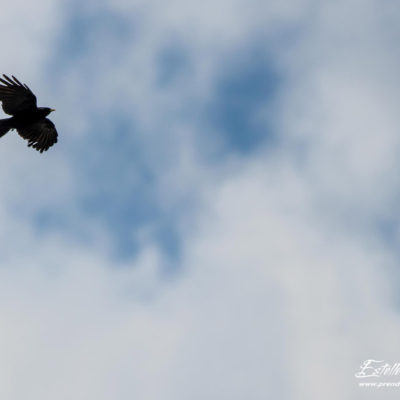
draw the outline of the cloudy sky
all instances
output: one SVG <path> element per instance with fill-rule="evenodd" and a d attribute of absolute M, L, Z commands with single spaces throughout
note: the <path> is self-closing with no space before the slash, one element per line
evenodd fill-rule
<path fill-rule="evenodd" d="M 51 116 L 60 134 L 59 144 L 41 156 L 13 132 L 0 139 L 0 398 L 12 400 L 109 400 L 180 400 L 351 399 L 398 398 L 400 388 L 360 388 L 354 375 L 366 358 L 400 363 L 399 228 L 400 174 L 399 28 L 400 6 L 395 2 L 372 0 L 320 1 L 223 0 L 194 2 L 181 0 L 38 0 L 31 2 L 16 0 L 1 4 L 0 29 L 2 39 L 1 72 L 17 76 L 37 94 L 39 104 L 57 109 Z"/>

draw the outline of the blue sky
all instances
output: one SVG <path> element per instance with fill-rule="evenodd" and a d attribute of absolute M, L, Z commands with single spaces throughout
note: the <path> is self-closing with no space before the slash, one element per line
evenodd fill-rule
<path fill-rule="evenodd" d="M 124 63 L 123 58 L 134 51 L 146 29 L 136 13 L 123 14 L 106 5 L 85 9 L 84 5 L 68 8 L 66 22 L 57 38 L 55 52 L 49 55 L 49 71 L 56 87 L 59 75 L 72 71 L 91 83 L 89 91 L 86 87 L 79 93 L 80 107 L 90 114 L 90 123 L 77 143 L 73 143 L 74 150 L 66 154 L 80 171 L 75 173 L 78 186 L 86 189 L 77 193 L 76 204 L 82 214 L 99 222 L 112 237 L 113 256 L 133 257 L 139 249 L 133 237 L 136 231 L 152 224 L 155 238 L 168 257 L 179 258 L 180 242 L 176 224 L 181 208 L 191 208 L 195 198 L 184 198 L 167 210 L 162 210 L 162 200 L 156 193 L 158 167 L 174 169 L 175 154 L 180 144 L 175 144 L 174 129 L 164 118 L 173 123 L 182 122 L 195 129 L 196 153 L 206 164 L 217 164 L 233 154 L 248 156 L 262 146 L 272 145 L 276 139 L 273 131 L 272 104 L 281 79 L 263 35 L 245 38 L 242 44 L 224 49 L 227 53 L 220 68 L 216 71 L 208 96 L 197 97 L 190 78 L 196 72 L 196 64 L 190 42 L 180 35 L 162 38 L 152 53 L 151 89 L 168 97 L 177 85 L 184 85 L 184 93 L 181 99 L 175 94 L 177 105 L 169 109 L 168 100 L 150 128 L 143 129 L 135 117 L 135 106 L 127 94 L 102 107 L 94 107 L 92 98 L 105 79 L 112 85 L 113 69 Z M 71 229 L 73 235 L 77 235 L 82 227 L 71 226 L 71 219 L 64 207 L 61 211 L 55 203 L 53 208 L 46 207 L 37 214 L 36 220 L 40 230 L 52 229 L 60 223 L 61 229 Z M 134 87 L 136 77 L 132 76 L 131 82 Z M 104 67 L 96 73 L 99 63 Z M 125 103 L 121 110 L 119 102 Z"/>
<path fill-rule="evenodd" d="M 400 326 L 397 291 L 399 251 L 398 217 L 400 141 L 398 131 L 398 5 L 354 0 L 316 3 L 308 0 L 291 0 L 281 4 L 265 1 L 220 0 L 212 2 L 116 0 L 74 2 L 39 0 L 32 6 L 18 0 L 4 6 L 0 21 L 4 42 L 3 72 L 15 75 L 37 94 L 39 105 L 58 109 L 51 116 L 60 134 L 59 144 L 40 156 L 15 134 L 7 134 L 0 142 L 0 236 L 2 245 L 0 255 L 0 397 L 7 399 L 180 399 L 300 399 L 374 398 L 375 393 L 360 389 L 354 375 L 363 361 L 371 357 L 399 363 L 396 347 Z M 381 391 L 383 398 L 398 398 L 397 391 Z"/>

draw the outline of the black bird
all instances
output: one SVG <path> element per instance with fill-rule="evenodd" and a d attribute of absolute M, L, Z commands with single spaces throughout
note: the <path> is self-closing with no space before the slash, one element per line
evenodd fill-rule
<path fill-rule="evenodd" d="M 58 135 L 55 126 L 46 116 L 56 110 L 45 107 L 37 107 L 37 101 L 36 97 L 26 84 L 22 84 L 18 79 L 12 76 L 12 79 L 3 74 L 4 79 L 0 78 L 0 99 L 4 112 L 12 116 L 11 118 L 3 119 L 0 120 L 0 137 L 6 134 L 9 130 L 16 129 L 19 135 L 28 141 L 28 146 L 34 148 L 42 153 L 48 149 L 57 142 Z"/>

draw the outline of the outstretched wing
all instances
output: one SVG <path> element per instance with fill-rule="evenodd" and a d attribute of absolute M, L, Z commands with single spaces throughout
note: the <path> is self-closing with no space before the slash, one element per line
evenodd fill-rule
<path fill-rule="evenodd" d="M 32 92 L 27 85 L 21 83 L 12 75 L 12 79 L 5 75 L 3 75 L 4 79 L 0 78 L 1 85 L 0 86 L 0 100 L 2 103 L 2 107 L 5 113 L 12 115 L 31 110 L 36 108 L 37 104 L 36 96 Z"/>
<path fill-rule="evenodd" d="M 27 146 L 32 147 L 41 152 L 48 150 L 51 146 L 57 143 L 57 139 L 58 135 L 55 126 L 49 119 L 46 118 L 31 124 L 23 128 L 18 128 L 17 130 L 20 136 L 29 141 Z"/>

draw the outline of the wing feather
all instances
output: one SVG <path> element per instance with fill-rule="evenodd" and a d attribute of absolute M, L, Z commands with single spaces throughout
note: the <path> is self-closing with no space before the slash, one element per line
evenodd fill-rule
<path fill-rule="evenodd" d="M 36 97 L 29 88 L 28 86 L 24 85 L 16 78 L 12 76 L 13 80 L 6 75 L 3 75 L 3 78 L 0 78 L 1 85 L 0 86 L 0 99 L 4 112 L 10 115 L 14 115 L 19 113 L 36 109 L 37 102 Z"/>
<path fill-rule="evenodd" d="M 23 87 L 23 85 L 16 77 L 12 75 L 13 80 L 21 87 Z"/>
<path fill-rule="evenodd" d="M 46 118 L 31 124 L 23 128 L 18 128 L 17 130 L 20 136 L 29 141 L 27 146 L 32 147 L 41 152 L 46 151 L 57 142 L 58 135 L 55 126 L 49 119 Z"/>

